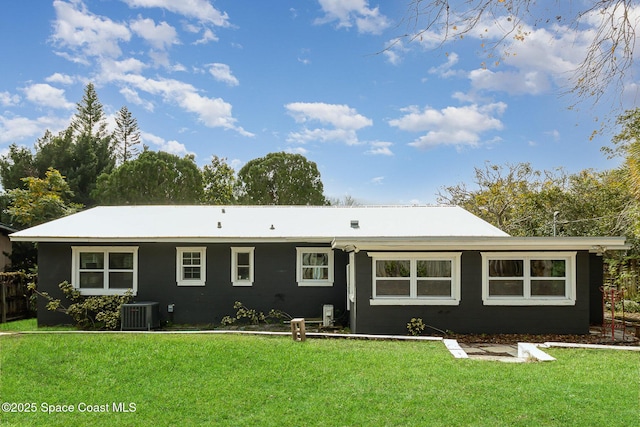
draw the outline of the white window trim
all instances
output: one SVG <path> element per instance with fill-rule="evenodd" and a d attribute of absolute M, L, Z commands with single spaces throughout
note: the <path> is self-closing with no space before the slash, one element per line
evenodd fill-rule
<path fill-rule="evenodd" d="M 314 287 L 331 287 L 334 283 L 334 254 L 333 249 L 325 247 L 296 247 L 297 254 L 296 271 L 296 279 L 299 286 Z M 302 264 L 303 254 L 311 252 L 316 253 L 328 253 L 328 278 L 315 280 L 313 279 L 303 279 Z"/>
<path fill-rule="evenodd" d="M 377 252 L 367 254 L 372 258 L 372 297 L 369 302 L 373 306 L 397 305 L 401 306 L 424 305 L 451 306 L 459 305 L 461 298 L 461 258 L 462 252 L 393 252 L 387 253 Z M 412 269 L 414 264 L 419 260 L 449 260 L 452 262 L 451 293 L 451 297 L 419 297 L 415 296 L 401 297 L 388 297 L 376 295 L 376 260 L 407 260 L 411 261 Z M 410 275 L 410 285 L 412 290 L 417 289 L 417 277 Z"/>
<path fill-rule="evenodd" d="M 576 252 L 482 252 L 482 296 L 484 305 L 509 306 L 542 306 L 546 305 L 559 306 L 564 306 L 575 305 L 576 297 Z M 507 260 L 509 259 L 524 260 L 524 275 L 522 279 L 524 284 L 523 297 L 503 296 L 489 296 L 489 260 Z M 531 289 L 530 262 L 531 259 L 542 260 L 566 260 L 565 275 L 566 284 L 565 287 L 565 296 L 530 296 Z"/>
<path fill-rule="evenodd" d="M 205 286 L 206 282 L 206 247 L 176 247 L 176 280 L 177 286 Z M 201 266 L 200 264 L 201 272 L 200 279 L 182 279 L 182 269 L 183 253 L 187 252 L 200 252 Z"/>
<path fill-rule="evenodd" d="M 248 287 L 253 285 L 254 279 L 254 255 L 255 247 L 231 247 L 231 281 L 233 286 L 243 286 Z M 249 280 L 241 280 L 237 278 L 237 253 L 249 253 Z"/>
<path fill-rule="evenodd" d="M 91 296 L 114 295 L 124 295 L 129 289 L 117 289 L 108 287 L 109 270 L 108 259 L 109 253 L 133 253 L 133 288 L 130 289 L 134 296 L 137 295 L 138 285 L 138 246 L 72 246 L 72 286 L 79 291 L 81 295 Z M 104 253 L 104 270 L 103 268 L 104 276 L 103 288 L 80 288 L 80 253 L 87 253 L 85 252 Z"/>

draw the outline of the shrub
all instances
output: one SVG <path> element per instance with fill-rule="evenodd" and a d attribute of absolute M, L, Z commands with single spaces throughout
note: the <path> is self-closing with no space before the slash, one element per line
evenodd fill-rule
<path fill-rule="evenodd" d="M 78 327 L 82 329 L 100 329 L 115 330 L 119 328 L 120 322 L 120 311 L 121 305 L 131 302 L 133 298 L 131 290 L 127 290 L 124 295 L 96 296 L 82 296 L 79 291 L 66 281 L 59 284 L 59 287 L 67 299 L 72 302 L 66 308 L 59 299 L 55 299 L 46 292 L 39 292 L 36 288 L 35 284 L 30 284 L 30 289 L 39 295 L 48 300 L 46 308 L 51 311 L 56 311 L 64 313 L 70 316 Z"/>
<path fill-rule="evenodd" d="M 269 323 L 282 319 L 291 320 L 292 318 L 290 315 L 282 311 L 273 309 L 269 311 L 269 315 L 265 315 L 262 311 L 258 311 L 255 309 L 249 309 L 241 301 L 236 301 L 233 308 L 237 310 L 235 317 L 231 316 L 224 316 L 221 322 L 222 326 L 227 326 L 236 323 L 238 320 L 246 322 L 256 326 L 262 322 Z"/>
<path fill-rule="evenodd" d="M 419 336 L 424 330 L 426 326 L 421 318 L 412 318 L 407 324 L 407 328 L 410 335 L 415 336 Z"/>

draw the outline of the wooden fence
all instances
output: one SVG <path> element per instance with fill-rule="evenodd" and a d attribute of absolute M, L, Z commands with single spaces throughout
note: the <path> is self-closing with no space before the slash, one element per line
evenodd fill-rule
<path fill-rule="evenodd" d="M 21 319 L 29 317 L 33 314 L 30 301 L 32 293 L 28 289 L 28 284 L 36 280 L 37 276 L 18 272 L 0 273 L 0 323 L 4 323 L 8 321 Z"/>

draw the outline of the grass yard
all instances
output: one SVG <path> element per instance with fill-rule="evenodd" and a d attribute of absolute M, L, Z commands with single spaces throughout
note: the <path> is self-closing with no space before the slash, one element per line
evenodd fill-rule
<path fill-rule="evenodd" d="M 640 356 L 637 352 L 619 351 L 557 349 L 549 350 L 557 362 L 518 364 L 454 359 L 440 342 L 390 342 L 312 339 L 299 344 L 287 338 L 227 335 L 103 334 L 26 334 L 0 337 L 0 401 L 17 403 L 8 409 L 33 410 L 28 413 L 0 412 L 0 426 L 128 425 L 171 426 L 219 425 L 224 426 L 555 426 L 636 426 L 640 415 Z M 44 411 L 70 409 L 75 412 L 48 413 Z"/>

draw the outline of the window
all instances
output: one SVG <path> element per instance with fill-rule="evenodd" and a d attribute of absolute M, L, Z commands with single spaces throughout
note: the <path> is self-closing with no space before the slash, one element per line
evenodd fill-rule
<path fill-rule="evenodd" d="M 178 286 L 204 286 L 206 281 L 206 247 L 179 247 L 177 250 L 177 259 L 176 280 Z"/>
<path fill-rule="evenodd" d="M 371 305 L 458 305 L 460 300 L 460 261 L 461 253 L 371 253 L 373 268 L 372 274 L 373 282 Z"/>
<path fill-rule="evenodd" d="M 297 281 L 299 286 L 333 286 L 334 276 L 334 255 L 331 248 L 297 248 Z"/>
<path fill-rule="evenodd" d="M 79 290 L 82 295 L 122 295 L 129 289 L 133 290 L 134 296 L 137 292 L 137 255 L 138 247 L 72 247 L 72 285 Z"/>
<path fill-rule="evenodd" d="M 252 286 L 254 279 L 254 247 L 231 247 L 232 256 L 231 279 L 233 286 Z"/>
<path fill-rule="evenodd" d="M 574 305 L 576 284 L 575 275 L 575 252 L 543 252 L 539 253 L 483 253 L 483 300 L 485 305 Z"/>

